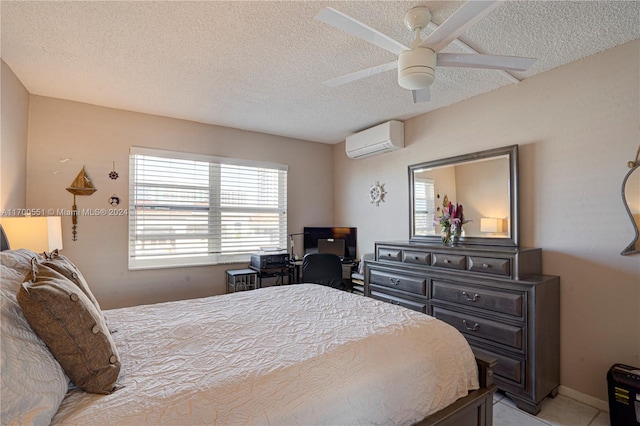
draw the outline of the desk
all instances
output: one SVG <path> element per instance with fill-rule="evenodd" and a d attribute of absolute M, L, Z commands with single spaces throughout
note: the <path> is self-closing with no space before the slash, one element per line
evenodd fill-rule
<path fill-rule="evenodd" d="M 296 283 L 301 283 L 302 275 L 302 260 L 296 260 L 291 262 L 291 267 L 293 271 L 293 282 Z"/>
<path fill-rule="evenodd" d="M 257 273 L 258 283 L 258 288 L 262 288 L 262 278 L 277 278 L 275 285 L 280 285 L 284 284 L 284 277 L 287 276 L 287 284 L 292 284 L 293 282 L 294 268 L 289 267 L 262 269 L 253 266 L 249 266 L 249 268 Z"/>
<path fill-rule="evenodd" d="M 303 281 L 302 270 L 302 260 L 298 260 L 291 262 L 289 267 L 278 268 L 260 269 L 253 266 L 248 266 L 258 274 L 258 288 L 262 287 L 261 278 L 273 278 L 277 276 L 276 285 L 284 284 L 284 277 L 287 277 L 287 284 L 300 283 Z M 352 272 L 357 265 L 354 263 L 342 263 L 342 273 L 345 284 L 350 283 L 351 275 Z M 350 288 L 349 284 L 346 288 Z"/>
<path fill-rule="evenodd" d="M 343 279 L 347 280 L 348 279 L 350 280 L 352 272 L 356 268 L 356 264 L 354 262 L 350 262 L 348 263 L 343 263 L 342 266 Z"/>
<path fill-rule="evenodd" d="M 344 285 L 346 291 L 353 292 L 353 284 L 351 279 L 352 273 L 356 267 L 356 265 L 353 261 L 349 263 L 342 263 L 342 276 Z"/>

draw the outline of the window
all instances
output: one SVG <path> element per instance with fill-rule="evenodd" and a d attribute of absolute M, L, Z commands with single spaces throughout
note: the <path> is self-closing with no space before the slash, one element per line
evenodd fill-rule
<path fill-rule="evenodd" d="M 415 223 L 414 235 L 435 235 L 435 226 L 433 222 L 435 211 L 435 190 L 434 181 L 430 179 L 416 177 L 414 183 L 414 198 L 415 202 L 414 223 Z"/>
<path fill-rule="evenodd" d="M 267 247 L 286 247 L 287 203 L 287 166 L 276 164 L 144 148 L 132 147 L 130 153 L 129 264 L 129 269 L 159 268 L 250 261 L 250 254 Z"/>

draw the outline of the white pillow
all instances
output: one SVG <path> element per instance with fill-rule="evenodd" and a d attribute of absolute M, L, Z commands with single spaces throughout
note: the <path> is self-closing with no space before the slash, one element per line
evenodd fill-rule
<path fill-rule="evenodd" d="M 36 253 L 22 250 L 0 252 L 1 310 L 1 377 L 0 388 L 2 404 L 0 416 L 3 424 L 16 424 L 49 425 L 69 387 L 69 379 L 44 343 L 34 332 L 26 320 L 16 300 L 16 293 L 30 267 L 30 260 Z"/>
<path fill-rule="evenodd" d="M 26 249 L 16 249 L 18 250 L 5 251 L 1 252 L 0 263 L 9 268 L 24 276 L 31 270 L 31 261 L 34 256 L 44 260 L 43 256 L 33 251 Z"/>

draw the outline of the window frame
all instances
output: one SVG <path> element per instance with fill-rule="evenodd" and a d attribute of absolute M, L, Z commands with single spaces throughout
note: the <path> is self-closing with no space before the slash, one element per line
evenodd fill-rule
<path fill-rule="evenodd" d="M 223 246 L 224 241 L 222 220 L 223 212 L 245 214 L 248 218 L 251 212 L 270 215 L 277 214 L 276 227 L 277 246 L 285 251 L 287 244 L 287 190 L 288 166 L 283 164 L 168 150 L 131 146 L 129 154 L 129 207 L 128 230 L 128 270 L 171 268 L 249 262 L 251 254 L 259 251 L 260 247 L 255 247 L 225 252 Z M 207 233 L 204 239 L 207 245 L 206 252 L 187 254 L 165 253 L 143 256 L 138 254 L 135 246 L 145 239 L 137 238 L 136 226 L 140 226 L 136 190 L 142 186 L 140 182 L 136 182 L 136 156 L 145 156 L 166 158 L 168 160 L 182 160 L 208 163 L 208 203 L 205 208 L 193 206 L 185 211 L 207 210 L 206 223 Z M 260 173 L 260 169 L 276 172 L 277 184 L 276 206 L 263 207 L 258 205 L 249 207 L 222 205 L 223 190 L 220 184 L 224 166 L 235 166 L 255 168 L 254 172 L 249 171 L 248 176 L 252 173 Z M 175 241 L 177 233 L 172 233 L 167 241 Z M 251 201 L 259 201 L 260 197 L 256 195 Z M 267 229 L 267 228 L 249 228 L 251 230 Z M 185 239 L 197 239 L 191 235 Z M 273 194 L 269 200 L 274 203 Z M 172 201 L 164 201 L 170 205 Z M 177 221 L 175 227 L 181 224 Z M 214 169 L 220 171 L 214 173 Z"/>

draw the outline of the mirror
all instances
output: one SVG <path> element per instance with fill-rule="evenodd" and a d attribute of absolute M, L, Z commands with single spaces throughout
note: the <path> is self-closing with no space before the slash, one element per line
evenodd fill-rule
<path fill-rule="evenodd" d="M 621 253 L 623 255 L 627 255 L 636 253 L 640 253 L 640 249 L 637 244 L 638 244 L 640 221 L 640 165 L 637 158 L 635 162 L 631 162 L 628 164 L 632 167 L 623 180 L 622 187 L 622 198 L 627 212 L 630 218 L 635 232 L 635 236 L 631 242 Z"/>
<path fill-rule="evenodd" d="M 441 211 L 445 195 L 454 205 L 459 204 L 463 206 L 464 219 L 470 221 L 463 225 L 459 243 L 464 244 L 476 244 L 510 246 L 518 246 L 518 206 L 517 191 L 518 169 L 518 146 L 514 145 L 450 158 L 426 162 L 409 166 L 410 204 L 410 242 L 441 242 L 440 226 L 434 223 L 434 216 Z"/>

